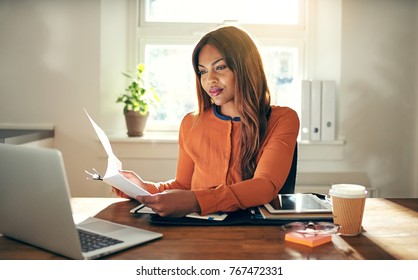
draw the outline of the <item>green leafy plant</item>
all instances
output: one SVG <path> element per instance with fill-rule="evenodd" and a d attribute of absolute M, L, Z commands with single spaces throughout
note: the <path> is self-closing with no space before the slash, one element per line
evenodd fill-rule
<path fill-rule="evenodd" d="M 125 104 L 123 109 L 124 113 L 131 111 L 138 111 L 141 115 L 145 115 L 148 113 L 150 105 L 154 106 L 160 102 L 159 97 L 154 88 L 145 82 L 143 77 L 145 69 L 145 64 L 141 63 L 136 66 L 136 78 L 131 75 L 123 72 L 122 73 L 124 76 L 132 80 L 128 87 L 125 89 L 125 93 L 121 94 L 117 99 L 116 102 Z"/>

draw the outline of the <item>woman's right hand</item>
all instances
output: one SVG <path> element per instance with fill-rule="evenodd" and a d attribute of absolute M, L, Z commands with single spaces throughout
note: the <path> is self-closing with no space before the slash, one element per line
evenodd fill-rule
<path fill-rule="evenodd" d="M 135 184 L 141 187 L 142 188 L 146 188 L 146 184 L 144 182 L 135 172 L 127 170 L 119 170 L 119 173 L 129 180 L 133 182 Z"/>
<path fill-rule="evenodd" d="M 127 195 L 123 192 L 116 188 L 117 187 L 112 186 L 112 191 L 115 195 L 119 197 L 129 199 L 133 199 Z"/>
<path fill-rule="evenodd" d="M 135 184 L 148 191 L 147 189 L 147 185 L 144 182 L 135 172 L 126 170 L 119 170 L 119 173 L 129 180 Z M 112 187 L 112 192 L 116 194 L 118 196 L 124 198 L 133 199 L 126 194 L 120 190 L 113 186 Z"/>

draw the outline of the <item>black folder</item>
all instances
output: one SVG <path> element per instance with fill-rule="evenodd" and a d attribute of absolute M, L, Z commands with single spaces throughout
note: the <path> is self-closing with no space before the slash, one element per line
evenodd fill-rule
<path fill-rule="evenodd" d="M 162 217 L 155 214 L 150 214 L 148 221 L 153 224 L 159 225 L 198 226 L 221 226 L 244 225 L 282 225 L 297 221 L 304 222 L 333 222 L 332 214 L 319 216 L 317 215 L 306 215 L 300 216 L 296 214 L 294 215 L 287 215 L 282 218 L 277 218 L 271 219 L 263 217 L 260 211 L 260 208 L 256 207 L 251 209 L 241 210 L 229 213 L 225 219 L 221 221 L 201 219 L 191 218 L 186 217 L 178 218 Z"/>

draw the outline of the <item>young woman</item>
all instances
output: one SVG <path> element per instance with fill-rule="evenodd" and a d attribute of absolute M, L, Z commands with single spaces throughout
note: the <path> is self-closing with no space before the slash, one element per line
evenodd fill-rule
<path fill-rule="evenodd" d="M 123 175 L 154 195 L 135 197 L 135 199 L 151 208 L 161 216 L 179 217 L 195 212 L 205 215 L 219 211 L 229 212 L 268 203 L 276 197 L 286 179 L 290 169 L 299 129 L 299 120 L 296 112 L 289 108 L 270 105 L 270 96 L 262 61 L 256 45 L 247 33 L 238 28 L 230 26 L 219 28 L 206 34 L 198 43 L 193 51 L 192 60 L 196 76 L 198 107 L 198 111 L 186 115 L 182 121 L 179 132 L 179 154 L 175 179 L 166 182 L 154 183 L 144 181 L 133 171 L 120 171 Z M 114 189 L 119 196 L 125 196 L 120 191 Z"/>

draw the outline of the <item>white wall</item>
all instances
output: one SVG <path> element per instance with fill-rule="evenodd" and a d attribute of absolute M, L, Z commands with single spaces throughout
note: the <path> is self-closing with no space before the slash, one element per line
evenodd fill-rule
<path fill-rule="evenodd" d="M 371 0 L 343 0 L 342 32 L 341 93 L 340 97 L 341 115 L 341 128 L 345 131 L 347 144 L 344 151 L 344 158 L 348 165 L 367 171 L 373 186 L 379 189 L 380 196 L 387 197 L 409 196 L 417 195 L 413 186 L 417 170 L 415 165 L 416 159 L 416 150 L 417 94 L 416 79 L 417 75 L 416 28 L 416 19 L 418 14 L 417 1 Z"/>
<path fill-rule="evenodd" d="M 91 195 L 104 193 L 102 187 L 85 180 L 84 169 L 96 166 L 97 145 L 91 127 L 82 108 L 87 108 L 93 117 L 99 117 L 100 91 L 100 0 L 79 1 L 53 0 L 21 1 L 1 0 L 0 8 L 0 124 L 23 124 L 28 125 L 51 124 L 55 125 L 55 147 L 62 151 L 67 169 L 67 174 L 73 195 Z"/>
<path fill-rule="evenodd" d="M 106 190 L 100 182 L 85 181 L 84 169 L 95 167 L 104 171 L 105 165 L 102 149 L 83 111 L 85 106 L 92 117 L 107 130 L 114 127 L 123 128 L 123 116 L 117 119 L 105 118 L 107 110 L 122 111 L 119 105 L 113 102 L 115 96 L 119 94 L 123 80 L 119 72 L 131 66 L 127 60 L 132 54 L 127 37 L 132 30 L 127 30 L 132 1 L 91 0 L 87 1 L 46 0 L 28 1 L 1 0 L 0 8 L 0 124 L 54 124 L 56 129 L 55 146 L 63 152 L 73 196 L 106 195 Z M 329 148 L 342 156 L 335 159 L 316 160 L 302 147 L 299 168 L 302 172 L 321 171 L 363 171 L 368 173 L 372 185 L 379 188 L 381 197 L 418 196 L 418 151 L 417 78 L 418 56 L 416 52 L 418 40 L 417 24 L 418 2 L 413 0 L 317 0 L 319 7 L 341 7 L 341 25 L 342 34 L 332 53 L 332 58 L 341 53 L 341 61 L 336 60 L 337 68 L 329 57 L 313 59 L 318 62 L 309 74 L 318 78 L 333 75 L 340 80 L 339 96 L 340 122 L 340 133 L 346 137 L 346 145 Z M 142 154 L 141 149 L 147 151 L 145 160 L 136 160 L 126 153 L 126 168 L 140 170 L 143 177 L 150 180 L 165 179 L 175 168 L 176 145 L 172 144 L 144 143 L 115 144 L 115 149 L 124 153 L 135 144 L 136 154 Z M 334 34 L 338 23 L 330 22 L 328 27 Z M 149 151 L 157 151 L 157 159 L 150 158 Z M 326 38 L 317 41 L 318 46 L 326 42 Z M 323 53 L 323 49 L 316 48 L 313 52 Z M 321 9 L 322 19 L 327 14 Z M 321 36 L 330 33 L 318 31 Z M 320 61 L 327 61 L 322 67 Z"/>
<path fill-rule="evenodd" d="M 130 34 L 136 31 L 135 16 L 137 8 L 136 9 L 135 0 L 121 0 L 117 1 L 111 0 L 101 0 L 101 85 L 101 98 L 100 102 L 101 108 L 101 127 L 108 132 L 120 131 L 126 129 L 125 122 L 122 113 L 123 107 L 122 103 L 116 104 L 115 101 L 118 96 L 125 91 L 127 79 L 122 76 L 121 72 L 129 72 L 135 69 L 135 41 L 130 42 L 130 38 L 136 38 Z M 115 115 L 123 117 L 114 118 Z"/>

